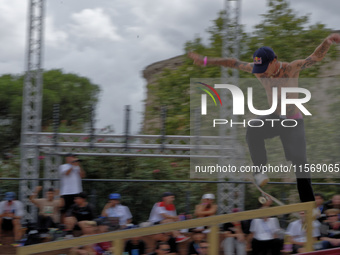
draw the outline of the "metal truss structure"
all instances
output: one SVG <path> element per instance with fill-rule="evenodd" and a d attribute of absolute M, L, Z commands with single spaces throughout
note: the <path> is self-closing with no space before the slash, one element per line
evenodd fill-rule
<path fill-rule="evenodd" d="M 199 136 L 194 138 L 198 140 L 192 145 L 189 136 L 168 136 L 163 131 L 161 135 L 129 135 L 129 113 L 127 108 L 126 127 L 126 133 L 122 135 L 94 134 L 93 122 L 89 133 L 57 133 L 57 129 L 52 133 L 41 132 L 42 92 L 42 59 L 43 37 L 44 5 L 44 0 L 30 0 L 29 7 L 28 44 L 27 48 L 26 69 L 24 84 L 22 118 L 20 179 L 20 194 L 19 199 L 23 202 L 27 211 L 24 220 L 35 220 L 36 210 L 28 200 L 33 188 L 37 185 L 42 161 L 44 169 L 43 176 L 54 181 L 44 181 L 44 189 L 58 185 L 58 168 L 62 160 L 62 155 L 71 152 L 85 156 L 106 156 L 139 157 L 186 158 L 191 159 L 190 150 L 195 150 L 194 157 L 207 158 L 219 158 L 221 164 L 233 162 L 240 155 L 235 153 L 237 134 L 233 131 L 228 134 L 221 130 L 219 136 Z M 240 7 L 240 1 L 226 1 L 226 6 L 223 57 L 238 57 L 238 22 Z M 240 184 L 236 186 L 232 184 L 218 184 L 218 202 L 224 212 L 229 212 L 234 205 L 243 208 L 244 185 Z M 238 72 L 234 70 L 230 76 L 227 69 L 223 69 L 223 78 L 237 85 Z M 221 109 L 221 118 L 225 118 L 232 105 L 228 105 Z M 228 201 L 228 206 L 224 207 L 226 201 Z M 58 116 L 57 109 L 54 115 Z M 223 97 L 227 98 L 226 93 Z"/>
<path fill-rule="evenodd" d="M 239 44 L 240 40 L 239 23 L 241 4 L 241 0 L 225 0 L 225 10 L 223 20 L 224 23 L 223 36 L 222 57 L 227 58 L 239 58 Z M 225 212 L 230 213 L 233 208 L 237 207 L 243 210 L 244 208 L 244 191 L 245 187 L 244 184 L 222 183 L 218 183 L 218 197 L 219 213 L 223 213 Z M 236 166 L 240 163 L 239 159 L 243 156 L 242 147 L 237 144 L 237 128 L 232 128 L 227 131 L 221 124 L 219 133 L 221 145 L 222 148 L 226 143 L 233 148 L 228 155 L 221 151 L 219 162 L 220 165 L 231 165 Z M 219 94 L 221 95 L 223 102 L 228 102 L 221 107 L 220 108 L 220 119 L 231 119 L 236 122 L 235 118 L 232 114 L 232 101 L 231 94 L 224 90 Z M 235 69 L 230 70 L 223 66 L 221 71 L 222 75 L 222 82 L 235 85 L 238 85 L 239 71 Z M 237 178 L 242 178 L 242 176 L 230 176 L 229 180 L 234 180 Z M 224 174 L 219 177 L 220 181 L 224 179 Z M 228 139 L 227 137 L 231 137 L 233 139 Z"/>
<path fill-rule="evenodd" d="M 31 142 L 27 142 L 23 144 L 27 149 L 38 148 L 40 159 L 45 159 L 49 156 L 61 156 L 71 152 L 83 156 L 105 156 L 128 157 L 150 157 L 173 158 L 191 158 L 190 151 L 195 150 L 196 152 L 194 157 L 207 158 L 219 158 L 222 148 L 223 154 L 228 154 L 234 149 L 227 144 L 221 148 L 220 144 L 220 138 L 217 136 L 203 136 L 199 137 L 199 141 L 193 147 L 190 143 L 190 136 L 160 135 L 126 135 L 96 134 L 91 142 L 90 133 L 59 133 L 57 145 L 54 140 L 54 133 L 44 132 L 35 133 L 33 132 L 27 132 L 26 135 Z M 46 174 L 46 178 L 54 178 L 54 173 L 47 169 Z M 55 169 L 49 162 L 48 168 Z"/>
<path fill-rule="evenodd" d="M 26 63 L 26 72 L 24 82 L 23 98 L 22 119 L 21 144 L 21 160 L 20 177 L 25 179 L 36 178 L 38 177 L 39 167 L 39 151 L 38 147 L 27 147 L 25 143 L 36 143 L 38 139 L 37 135 L 29 136 L 26 134 L 29 132 L 40 132 L 41 128 L 42 96 L 42 52 L 43 42 L 44 0 L 30 0 L 29 7 L 28 40 Z M 36 186 L 37 181 L 20 181 L 20 193 L 19 198 L 25 205 L 29 205 L 28 195 L 30 195 L 32 187 Z M 30 206 L 28 209 L 27 219 L 32 219 L 36 211 L 35 207 Z"/>

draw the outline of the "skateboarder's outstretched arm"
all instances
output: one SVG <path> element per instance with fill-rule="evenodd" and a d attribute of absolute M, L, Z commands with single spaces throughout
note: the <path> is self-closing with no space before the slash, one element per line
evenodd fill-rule
<path fill-rule="evenodd" d="M 340 43 L 340 34 L 336 33 L 334 33 L 325 38 L 324 40 L 315 50 L 310 56 L 305 59 L 296 60 L 290 63 L 289 66 L 291 66 L 293 71 L 294 69 L 297 73 L 298 72 L 312 66 L 313 65 L 317 62 L 321 61 L 323 59 L 333 43 Z"/>
<path fill-rule="evenodd" d="M 188 52 L 188 57 L 194 60 L 194 64 L 201 66 L 205 65 L 206 61 L 206 65 L 223 66 L 231 68 L 239 69 L 240 70 L 251 73 L 253 69 L 253 63 L 244 62 L 237 59 L 231 58 L 206 58 L 206 60 L 204 60 L 204 57 L 198 54 L 193 52 Z"/>

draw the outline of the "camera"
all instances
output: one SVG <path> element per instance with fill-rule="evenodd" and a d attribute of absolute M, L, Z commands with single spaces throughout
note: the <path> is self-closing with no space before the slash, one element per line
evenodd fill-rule
<path fill-rule="evenodd" d="M 82 162 L 83 160 L 82 159 L 78 159 L 71 162 L 73 163 L 78 162 Z"/>

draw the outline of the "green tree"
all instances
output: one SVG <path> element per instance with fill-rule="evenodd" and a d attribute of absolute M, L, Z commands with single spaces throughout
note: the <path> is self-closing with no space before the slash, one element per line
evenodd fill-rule
<path fill-rule="evenodd" d="M 251 56 L 256 49 L 265 45 L 272 47 L 277 54 L 279 60 L 289 62 L 296 59 L 303 59 L 309 56 L 331 31 L 322 24 L 309 24 L 309 16 L 300 16 L 291 9 L 287 0 L 269 0 L 268 5 L 268 11 L 263 15 L 260 23 L 254 27 L 254 33 L 246 34 L 241 31 L 241 50 L 240 61 L 252 62 Z M 190 127 L 189 116 L 189 85 L 191 77 L 200 78 L 213 78 L 220 77 L 220 67 L 202 67 L 194 66 L 191 59 L 185 59 L 180 67 L 174 70 L 164 70 L 157 83 L 153 84 L 155 101 L 166 105 L 174 111 L 168 111 L 167 131 L 172 134 L 179 134 L 178 130 L 186 130 L 185 134 L 189 134 Z M 315 118 L 306 118 L 306 131 L 308 156 L 315 162 L 327 162 L 332 163 L 337 156 L 339 145 L 333 142 L 338 141 L 339 136 L 336 131 L 325 140 L 323 136 L 320 136 L 320 132 L 331 132 L 336 129 L 336 123 L 330 121 L 327 125 L 322 125 L 322 120 Z M 223 12 L 220 12 L 218 17 L 207 31 L 210 35 L 209 45 L 204 45 L 201 38 L 197 37 L 185 44 L 185 51 L 194 51 L 204 56 L 220 56 L 222 49 L 223 22 L 222 17 Z M 280 139 L 272 139 L 267 144 L 270 155 L 269 160 L 273 163 L 280 163 L 285 160 Z M 332 46 L 325 60 L 302 72 L 300 77 L 309 78 L 316 77 L 320 72 L 320 66 L 336 56 L 336 48 Z M 254 88 L 255 107 L 259 109 L 268 109 L 265 92 L 259 85 Z M 252 209 L 258 194 L 251 189 L 247 189 L 247 195 L 246 207 Z M 281 187 L 271 186 L 269 191 L 280 198 Z M 245 129 L 239 131 L 239 139 L 245 146 Z M 319 151 L 317 144 L 323 144 L 331 149 Z M 254 77 L 249 73 L 239 72 L 241 78 Z M 317 108 L 317 102 L 312 101 L 308 107 Z M 332 109 L 339 109 L 339 105 L 335 103 Z M 187 122 L 182 121 L 182 116 L 186 116 Z M 337 114 L 338 110 L 334 110 L 333 114 Z M 245 93 L 246 87 L 241 87 Z M 319 88 L 314 88 L 316 94 Z M 178 97 L 181 92 L 182 97 Z"/>
<path fill-rule="evenodd" d="M 98 85 L 92 83 L 88 78 L 69 73 L 65 73 L 61 70 L 51 70 L 43 72 L 43 83 L 42 122 L 43 130 L 51 130 L 53 115 L 53 104 L 60 104 L 60 120 L 68 126 L 75 125 L 79 127 L 89 121 L 89 115 L 90 107 L 97 103 L 100 90 Z M 24 75 L 13 75 L 8 74 L 0 76 L 0 88 L 1 92 L 0 97 L 0 152 L 2 155 L 6 152 L 16 147 L 19 143 L 21 129 L 22 95 L 24 80 Z"/>

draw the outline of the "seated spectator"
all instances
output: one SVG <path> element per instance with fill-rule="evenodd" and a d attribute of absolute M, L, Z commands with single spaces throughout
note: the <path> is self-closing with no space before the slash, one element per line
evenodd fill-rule
<path fill-rule="evenodd" d="M 324 210 L 333 209 L 333 208 L 335 209 L 339 209 L 340 211 L 340 195 L 338 194 L 334 195 L 333 195 L 332 199 L 324 204 L 325 208 Z"/>
<path fill-rule="evenodd" d="M 293 254 L 305 252 L 304 246 L 306 242 L 306 229 L 305 216 L 305 212 L 303 211 L 301 212 L 300 213 L 300 219 L 297 220 L 292 222 L 288 225 L 286 233 L 289 237 L 289 240 L 292 245 Z M 320 236 L 320 225 L 321 225 L 319 221 L 315 220 L 314 222 L 313 220 L 313 237 L 316 238 Z"/>
<path fill-rule="evenodd" d="M 63 207 L 64 201 L 62 198 L 55 199 L 54 196 L 55 196 L 55 192 L 53 188 L 48 189 L 46 193 L 46 198 L 42 198 L 38 199 L 36 198 L 38 194 L 42 189 L 42 186 L 37 186 L 32 194 L 29 198 L 31 202 L 39 208 L 39 212 L 37 226 L 38 224 L 38 230 L 41 232 L 47 232 L 49 227 L 50 228 L 55 228 L 59 222 L 60 220 L 60 208 Z"/>
<path fill-rule="evenodd" d="M 179 217 L 177 215 L 176 209 L 174 204 L 173 203 L 175 199 L 175 197 L 173 193 L 169 192 L 165 192 L 162 196 L 162 202 L 159 202 L 154 205 L 151 211 L 150 216 L 148 221 L 154 224 L 168 223 L 171 222 L 179 221 Z M 182 235 L 181 235 L 179 231 L 173 231 L 173 236 L 176 237 L 176 243 L 183 242 L 189 239 L 190 238 Z"/>
<path fill-rule="evenodd" d="M 96 254 L 96 252 L 92 244 L 91 244 L 83 246 L 75 247 L 71 249 L 69 254 L 72 255 L 92 255 Z M 82 223 L 82 227 L 83 235 L 81 236 L 85 236 L 97 234 L 97 225 L 95 221 L 83 221 Z"/>
<path fill-rule="evenodd" d="M 215 197 L 214 194 L 205 194 L 202 196 L 202 200 L 200 204 L 196 205 L 194 215 L 198 218 L 211 216 L 216 214 L 218 208 L 216 204 L 214 204 Z"/>
<path fill-rule="evenodd" d="M 250 230 L 253 236 L 252 245 L 252 255 L 264 254 L 268 253 L 272 255 L 280 255 L 280 252 L 283 246 L 283 240 L 277 238 L 277 234 L 280 230 L 278 219 L 275 217 L 268 218 L 268 217 L 258 219 L 254 219 L 251 221 Z"/>
<path fill-rule="evenodd" d="M 86 193 L 82 192 L 76 195 L 75 196 L 75 204 L 71 206 L 67 213 L 66 212 L 65 223 L 66 229 L 68 236 L 72 235 L 74 229 L 78 230 L 79 229 L 83 230 L 84 227 L 83 224 L 84 221 L 92 221 L 95 217 L 94 218 L 94 213 L 93 206 L 88 203 L 87 201 L 87 197 Z"/>
<path fill-rule="evenodd" d="M 206 240 L 202 240 L 201 242 L 200 240 L 200 250 L 199 254 L 202 255 L 208 255 L 209 245 L 209 244 Z"/>
<path fill-rule="evenodd" d="M 222 244 L 223 245 L 224 255 L 231 255 L 235 254 L 240 255 L 245 255 L 246 253 L 246 234 L 249 234 L 249 221 L 242 221 L 240 222 L 230 222 L 223 224 L 223 228 L 222 228 L 225 238 Z M 239 212 L 239 208 L 234 208 L 232 212 L 234 213 Z"/>
<path fill-rule="evenodd" d="M 169 254 L 170 248 L 169 244 L 164 242 L 161 242 L 157 243 L 157 244 L 154 252 L 153 252 L 148 255 L 158 255 Z"/>
<path fill-rule="evenodd" d="M 130 255 L 145 255 L 145 242 L 139 239 L 141 238 L 137 237 L 134 237 L 126 242 L 125 248 L 125 252 L 128 252 L 129 254 Z"/>
<path fill-rule="evenodd" d="M 161 243 L 165 243 L 169 245 L 169 254 L 172 255 L 173 255 L 177 254 L 178 250 L 177 249 L 176 238 L 172 237 L 172 234 L 170 233 L 159 233 L 154 236 L 154 238 L 156 241 L 156 246 L 158 246 L 160 242 Z"/>
<path fill-rule="evenodd" d="M 201 230 L 193 229 L 193 236 L 192 234 L 193 241 L 189 243 L 188 254 L 189 255 L 198 255 L 200 251 L 200 242 L 205 239 L 205 234 L 203 234 Z"/>
<path fill-rule="evenodd" d="M 96 252 L 95 255 L 113 254 L 113 250 L 112 243 L 111 241 L 105 241 L 107 242 L 102 242 L 94 244 L 93 248 L 95 251 Z M 109 226 L 106 225 L 105 222 L 101 221 L 96 221 L 97 223 L 98 229 L 98 233 L 105 233 L 109 231 Z"/>
<path fill-rule="evenodd" d="M 165 223 L 177 221 L 179 220 L 176 210 L 175 206 L 173 203 L 175 199 L 175 197 L 173 193 L 169 192 L 165 192 L 162 196 L 162 202 L 158 202 L 154 205 L 150 214 L 149 221 L 155 224 Z"/>
<path fill-rule="evenodd" d="M 121 229 L 125 229 L 129 223 L 130 224 L 132 221 L 132 215 L 128 207 L 120 204 L 121 196 L 121 195 L 117 193 L 113 193 L 109 195 L 109 203 L 107 203 L 102 211 L 101 215 L 102 217 L 113 218 L 117 218 L 119 226 Z"/>
<path fill-rule="evenodd" d="M 322 221 L 326 220 L 325 209 L 324 200 L 324 196 L 320 193 L 316 193 L 314 194 L 316 206 L 317 211 L 316 216 L 316 217 L 320 222 L 324 222 Z"/>
<path fill-rule="evenodd" d="M 340 211 L 337 209 L 328 209 L 326 212 L 327 220 L 324 221 L 321 227 L 321 241 L 322 239 L 321 245 L 322 245 L 321 249 L 326 249 L 331 248 L 340 247 L 340 227 L 339 216 L 338 216 Z"/>
<path fill-rule="evenodd" d="M 5 201 L 0 202 L 0 238 L 2 230 L 13 230 L 14 232 L 14 237 L 15 241 L 14 245 L 19 244 L 19 242 L 22 236 L 21 229 L 21 219 L 24 215 L 24 207 L 22 202 L 17 200 L 15 200 L 16 196 L 17 195 L 13 192 L 6 192 L 5 195 Z"/>

